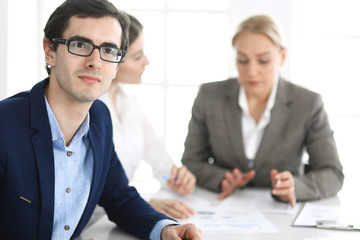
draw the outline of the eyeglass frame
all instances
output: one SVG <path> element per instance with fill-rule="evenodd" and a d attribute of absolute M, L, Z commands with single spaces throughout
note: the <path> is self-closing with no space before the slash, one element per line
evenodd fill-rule
<path fill-rule="evenodd" d="M 113 47 L 109 47 L 112 48 L 119 50 L 118 54 L 119 53 L 121 53 L 121 57 L 119 61 L 112 61 L 104 59 L 102 57 L 100 49 L 109 46 L 101 46 L 93 44 L 89 42 L 83 40 L 71 39 L 57 38 L 53 38 L 52 41 L 59 44 L 63 44 L 67 46 L 68 52 L 72 54 L 77 56 L 86 57 L 91 56 L 92 52 L 93 54 L 94 49 L 98 49 L 100 58 L 104 61 L 112 63 L 121 63 L 123 59 L 124 59 L 127 52 L 128 51 L 119 48 Z M 88 55 L 83 55 L 75 53 L 70 51 L 70 45 L 71 41 L 77 41 L 86 43 L 92 46 L 93 47 L 91 51 Z"/>

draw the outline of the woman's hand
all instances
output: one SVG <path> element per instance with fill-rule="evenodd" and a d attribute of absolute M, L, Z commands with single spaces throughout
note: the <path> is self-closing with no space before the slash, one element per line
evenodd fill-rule
<path fill-rule="evenodd" d="M 273 190 L 272 188 L 272 194 L 279 197 L 282 200 L 290 203 L 292 207 L 295 207 L 296 202 L 295 191 L 295 184 L 294 179 L 292 175 L 289 171 L 279 172 L 277 170 L 273 169 L 272 171 L 271 169 L 271 178 Z"/>
<path fill-rule="evenodd" d="M 218 196 L 218 199 L 223 199 L 230 195 L 231 195 L 234 190 L 235 189 L 239 187 L 240 188 L 246 186 L 250 180 L 254 178 L 255 174 L 255 170 L 248 171 L 250 172 L 244 173 L 240 172 L 240 170 L 235 168 L 232 172 L 226 172 L 225 177 L 222 181 L 222 185 L 221 192 Z"/>
<path fill-rule="evenodd" d="M 175 192 L 181 195 L 188 195 L 192 193 L 194 191 L 196 183 L 196 179 L 194 175 L 185 167 L 187 166 L 183 166 L 179 168 L 178 167 L 174 165 L 171 171 L 170 178 L 167 182 L 168 185 L 170 189 L 171 189 Z"/>
<path fill-rule="evenodd" d="M 179 219 L 183 219 L 191 217 L 195 212 L 192 208 L 188 206 L 184 203 L 180 201 L 172 199 L 165 199 L 153 198 L 149 200 L 149 204 L 157 211 L 165 214 L 170 217 Z"/>

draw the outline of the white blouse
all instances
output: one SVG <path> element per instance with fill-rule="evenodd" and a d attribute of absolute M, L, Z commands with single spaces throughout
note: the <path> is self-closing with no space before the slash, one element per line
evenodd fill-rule
<path fill-rule="evenodd" d="M 134 174 L 142 159 L 152 167 L 154 177 L 159 180 L 161 180 L 162 176 L 169 175 L 172 167 L 174 163 L 169 154 L 166 152 L 164 144 L 162 140 L 155 132 L 146 115 L 141 108 L 135 96 L 124 91 L 119 83 L 117 87 L 115 95 L 115 107 L 109 96 L 106 92 L 100 99 L 106 104 L 110 111 L 113 127 L 113 138 L 116 152 L 120 161 L 122 164 L 130 181 L 134 176 Z"/>
<path fill-rule="evenodd" d="M 264 131 L 266 127 L 269 123 L 271 119 L 271 111 L 274 106 L 275 102 L 278 84 L 278 76 L 275 81 L 265 109 L 258 123 L 252 118 L 249 111 L 247 99 L 246 94 L 244 87 L 240 87 L 239 98 L 239 104 L 243 112 L 242 117 L 242 127 L 243 139 L 245 154 L 249 161 L 249 167 L 252 168 L 254 163 L 253 164 L 253 160 L 254 160 L 262 139 Z"/>

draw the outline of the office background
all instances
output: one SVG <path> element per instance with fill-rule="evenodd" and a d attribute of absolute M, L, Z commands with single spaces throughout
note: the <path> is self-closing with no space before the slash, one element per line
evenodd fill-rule
<path fill-rule="evenodd" d="M 136 0 L 111 0 L 116 6 L 136 16 L 144 24 L 145 42 L 145 51 L 151 63 L 145 72 L 142 86 L 128 86 L 128 89 L 136 94 L 157 131 L 164 139 L 167 149 L 176 162 L 180 163 L 188 122 L 191 116 L 191 107 L 199 85 L 205 82 L 222 80 L 232 76 L 236 76 L 234 54 L 231 45 L 231 38 L 237 24 L 243 19 L 251 15 L 265 13 L 276 17 L 283 26 L 288 43 L 289 53 L 281 75 L 293 82 L 311 89 L 322 94 L 337 144 L 346 177 L 344 189 L 355 189 L 360 179 L 358 172 L 360 168 L 359 148 L 360 126 L 360 80 L 358 71 L 360 51 L 360 2 L 355 0 Z M 30 88 L 35 83 L 46 77 L 42 47 L 43 28 L 50 14 L 63 0 L 20 0 L 16 1 L 2 0 L 0 6 L 0 99 Z"/>

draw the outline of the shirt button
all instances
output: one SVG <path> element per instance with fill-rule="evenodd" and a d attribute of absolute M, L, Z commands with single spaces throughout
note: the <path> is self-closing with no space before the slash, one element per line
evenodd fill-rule
<path fill-rule="evenodd" d="M 68 193 L 72 192 L 71 191 L 71 188 L 67 188 L 66 191 Z"/>
<path fill-rule="evenodd" d="M 67 232 L 70 228 L 70 226 L 69 225 L 65 225 L 64 228 Z"/>
<path fill-rule="evenodd" d="M 72 152 L 70 151 L 68 151 L 67 154 L 68 157 L 71 157 L 72 156 Z"/>

